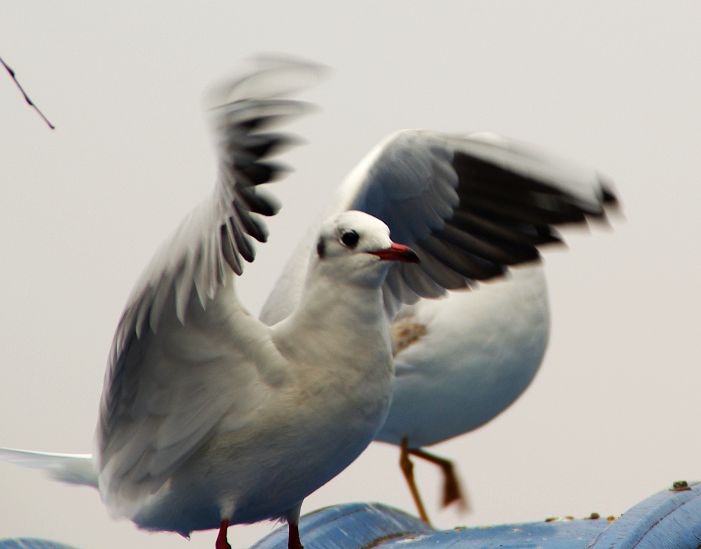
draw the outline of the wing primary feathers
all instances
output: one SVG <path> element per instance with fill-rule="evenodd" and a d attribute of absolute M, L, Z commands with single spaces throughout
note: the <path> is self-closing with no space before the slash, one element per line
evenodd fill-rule
<path fill-rule="evenodd" d="M 242 274 L 243 268 L 233 243 L 234 239 L 233 235 L 233 231 L 230 226 L 231 220 L 229 219 L 221 226 L 220 230 L 223 254 L 227 263 L 237 276 Z"/>
<path fill-rule="evenodd" d="M 475 212 L 486 218 L 503 219 L 510 223 L 524 223 L 536 225 L 551 224 L 582 223 L 585 219 L 584 213 L 573 208 L 564 208 L 558 211 L 539 208 L 535 206 L 506 199 L 500 200 L 482 195 L 469 195 L 469 205 L 464 206 L 466 210 Z"/>
<path fill-rule="evenodd" d="M 534 245 L 528 245 L 508 243 L 502 241 L 496 243 L 481 239 L 467 232 L 461 231 L 448 223 L 443 229 L 439 230 L 434 233 L 437 237 L 444 241 L 455 245 L 459 249 L 494 262 L 509 265 L 536 259 L 539 257 L 539 253 Z"/>
<path fill-rule="evenodd" d="M 421 243 L 421 247 L 432 255 L 437 260 L 454 271 L 469 279 L 483 280 L 504 274 L 504 265 L 499 264 L 471 252 L 464 248 L 460 248 L 448 242 L 442 241 L 434 235 Z"/>
<path fill-rule="evenodd" d="M 520 245 L 534 245 L 560 241 L 560 237 L 555 230 L 547 225 L 539 225 L 521 224 L 504 220 L 499 221 L 480 215 L 475 211 L 456 210 L 447 224 L 468 233 L 494 242 L 498 245 L 502 243 L 509 246 Z"/>
<path fill-rule="evenodd" d="M 600 178 L 602 199 L 603 203 L 615 208 L 621 205 L 615 193 L 611 189 L 608 183 Z"/>
<path fill-rule="evenodd" d="M 505 210 L 516 208 L 527 213 L 529 222 L 537 222 L 553 224 L 583 222 L 588 215 L 595 218 L 602 216 L 603 208 L 599 202 L 587 201 L 554 186 L 519 174 L 492 163 L 461 153 L 456 153 L 453 164 L 460 178 L 458 192 L 468 208 L 472 202 L 496 212 L 502 204 Z"/>
<path fill-rule="evenodd" d="M 214 253 L 214 260 L 216 272 L 216 279 L 212 285 L 210 298 L 213 298 L 217 288 L 225 283 L 226 278 L 225 265 L 226 261 L 223 257 L 223 253 Z M 222 250 L 223 246 L 221 230 L 215 234 L 215 244 L 217 251 Z"/>
<path fill-rule="evenodd" d="M 252 185 L 257 185 L 270 182 L 280 178 L 290 171 L 288 167 L 282 164 L 270 162 L 257 162 L 247 163 L 236 163 L 233 168 L 236 175 L 243 178 Z"/>
<path fill-rule="evenodd" d="M 278 133 L 267 133 L 265 134 L 253 134 L 246 137 L 242 145 L 245 150 L 256 158 L 264 158 L 278 153 L 290 147 L 301 143 L 301 140 L 289 135 Z"/>
<path fill-rule="evenodd" d="M 280 122 L 286 115 L 267 115 L 265 116 L 259 116 L 237 123 L 236 128 L 246 133 L 267 128 Z"/>
<path fill-rule="evenodd" d="M 492 186 L 498 187 L 503 196 L 508 196 L 510 192 L 517 192 L 532 191 L 563 196 L 566 194 L 559 188 L 517 173 L 494 163 L 474 156 L 458 150 L 454 156 L 452 164 L 460 179 L 460 184 L 466 184 L 476 187 L 483 186 L 485 182 Z"/>
<path fill-rule="evenodd" d="M 420 258 L 420 263 L 421 267 L 431 279 L 443 288 L 451 290 L 466 287 L 465 275 L 456 271 L 450 266 L 443 263 L 436 256 L 436 247 L 433 242 L 424 241 L 420 244 L 412 247 Z"/>
<path fill-rule="evenodd" d="M 245 187 L 236 190 L 237 197 L 241 199 L 250 211 L 259 214 L 266 216 L 274 216 L 279 210 L 280 206 L 276 199 L 251 187 Z"/>
<path fill-rule="evenodd" d="M 238 222 L 235 218 L 231 218 L 232 222 L 232 231 L 236 248 L 243 258 L 249 263 L 253 261 L 255 257 L 255 250 L 251 241 L 245 235 L 239 226 Z"/>
<path fill-rule="evenodd" d="M 263 243 L 267 242 L 268 234 L 267 230 L 264 224 L 256 219 L 246 210 L 241 207 L 235 200 L 233 205 L 239 220 L 244 230 L 259 242 Z"/>
<path fill-rule="evenodd" d="M 343 209 L 357 209 L 378 217 L 388 225 L 393 238 L 414 248 L 422 259 L 419 266 L 392 265 L 389 270 L 400 274 L 388 277 L 383 290 L 383 298 L 388 316 L 415 297 L 432 297 L 427 281 L 443 290 L 469 286 L 473 280 L 483 280 L 504 275 L 507 266 L 540 260 L 539 246 L 563 243 L 554 225 L 583 224 L 606 219 L 607 212 L 619 202 L 609 181 L 596 172 L 508 139 L 491 136 L 457 136 L 421 130 L 403 130 L 390 136 L 377 145 L 349 176 L 339 204 Z"/>

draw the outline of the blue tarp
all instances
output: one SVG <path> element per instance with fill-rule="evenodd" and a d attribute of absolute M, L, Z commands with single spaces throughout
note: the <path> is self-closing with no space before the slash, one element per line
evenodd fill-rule
<path fill-rule="evenodd" d="M 0 540 L 0 548 L 5 549 L 75 549 L 71 547 L 54 542 L 46 540 L 31 538 L 18 538 L 14 539 L 6 539 Z"/>
<path fill-rule="evenodd" d="M 659 492 L 633 507 L 616 520 L 611 521 L 604 518 L 561 520 L 479 527 L 462 527 L 441 531 L 433 530 L 415 517 L 385 505 L 362 503 L 341 505 L 319 510 L 303 516 L 300 522 L 301 539 L 306 549 L 424 549 L 446 547 L 454 549 L 698 549 L 701 545 L 701 483 L 690 486 L 682 485 Z M 43 540 L 23 538 L 0 540 L 0 549 L 72 549 L 64 545 Z M 287 549 L 287 527 L 283 526 L 254 545 L 252 549 Z"/>
<path fill-rule="evenodd" d="M 306 549 L 424 549 L 446 547 L 453 549 L 680 549 L 698 549 L 701 545 L 701 484 L 662 491 L 646 499 L 623 514 L 620 518 L 610 521 L 605 518 L 546 521 L 528 523 L 462 528 L 440 531 L 430 529 L 418 519 L 395 509 L 378 504 L 352 504 L 333 507 L 305 515 L 300 524 L 300 534 Z M 287 549 L 287 527 L 282 527 L 254 545 L 254 549 Z"/>

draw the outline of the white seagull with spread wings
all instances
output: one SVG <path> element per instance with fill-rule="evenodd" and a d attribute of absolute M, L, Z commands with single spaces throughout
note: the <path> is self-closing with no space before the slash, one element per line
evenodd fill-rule
<path fill-rule="evenodd" d="M 257 187 L 276 178 L 283 169 L 267 159 L 292 142 L 290 138 L 267 130 L 283 120 L 307 111 L 304 103 L 288 99 L 287 77 L 318 73 L 315 65 L 278 61 L 218 90 L 218 106 L 211 111 L 217 136 L 219 175 L 212 197 L 195 208 L 155 256 L 128 301 L 113 341 L 100 409 L 96 455 L 51 454 L 7 449 L 0 450 L 0 458 L 44 469 L 60 481 L 95 486 L 113 515 L 130 518 L 139 528 L 179 532 L 219 528 L 216 549 L 230 548 L 226 537 L 228 525 L 281 518 L 289 522 L 289 548 L 301 549 L 297 524 L 303 499 L 348 466 L 378 433 L 388 413 L 395 373 L 389 322 L 404 304 L 503 274 L 506 266 L 538 258 L 537 246 L 557 239 L 549 225 L 602 215 L 602 203 L 612 196 L 603 187 L 584 190 L 532 164 L 533 177 L 471 179 L 472 171 L 503 165 L 504 151 L 487 143 L 426 132 L 403 132 L 378 148 L 367 171 L 385 182 L 355 193 L 315 234 L 308 253 L 297 255 L 300 276 L 276 304 L 280 320 L 271 326 L 250 316 L 236 298 L 235 279 L 255 256 L 251 237 L 264 243 L 268 235 L 260 217 L 276 214 L 277 205 Z M 395 239 L 413 243 L 417 250 L 390 241 L 390 224 Z"/>

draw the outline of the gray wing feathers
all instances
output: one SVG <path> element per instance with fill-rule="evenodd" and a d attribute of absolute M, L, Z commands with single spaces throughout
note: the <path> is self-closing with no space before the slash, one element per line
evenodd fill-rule
<path fill-rule="evenodd" d="M 137 505 L 139 500 L 157 492 L 171 472 L 201 447 L 226 415 L 226 429 L 235 429 L 246 422 L 265 396 L 259 387 L 285 381 L 272 347 L 264 345 L 269 331 L 242 309 L 234 294 L 234 276 L 242 273 L 244 261 L 252 261 L 256 255 L 252 240 L 264 242 L 268 233 L 261 216 L 275 215 L 280 205 L 257 187 L 278 178 L 286 169 L 268 159 L 296 141 L 292 137 L 267 131 L 280 122 L 308 111 L 307 104 L 279 97 L 295 88 L 286 85 L 281 73 L 303 75 L 306 82 L 319 71 L 315 66 L 277 61 L 244 78 L 218 86 L 209 96 L 214 107 L 209 110 L 218 152 L 218 180 L 212 195 L 193 210 L 161 247 L 133 291 L 115 334 L 105 381 L 98 432 L 98 459 L 101 490 L 116 506 Z M 251 341 L 260 340 L 259 350 L 251 350 Z M 260 364 L 269 364 L 268 372 L 259 370 Z M 254 353 L 269 353 L 263 361 Z"/>
<path fill-rule="evenodd" d="M 544 153 L 535 147 L 488 132 L 472 133 L 465 139 L 457 138 L 458 143 L 468 143 L 466 151 L 496 165 L 532 180 L 541 182 L 568 194 L 581 208 L 594 215 L 600 215 L 602 201 L 608 194 L 611 199 L 609 184 L 602 175 L 590 168 L 578 165 L 577 163 Z"/>
<path fill-rule="evenodd" d="M 247 316 L 240 317 L 224 300 L 214 299 L 206 311 L 201 308 L 193 294 L 185 326 L 180 322 L 172 310 L 164 318 L 158 333 L 149 332 L 131 342 L 127 352 L 121 356 L 121 378 L 112 380 L 113 398 L 108 402 L 111 407 L 102 409 L 101 445 L 101 483 L 114 500 L 136 503 L 142 494 L 156 493 L 172 469 L 195 452 L 224 416 L 232 415 L 235 419 L 228 422 L 227 429 L 235 429 L 249 419 L 265 396 L 255 386 L 271 383 L 255 368 L 256 360 L 240 348 L 241 334 L 249 333 L 246 325 L 251 319 Z M 224 292 L 231 289 L 226 286 L 219 291 Z"/>
<path fill-rule="evenodd" d="M 568 223 L 578 223 L 605 216 L 605 207 L 616 205 L 616 199 L 607 182 L 596 172 L 542 153 L 531 147 L 490 134 L 456 136 L 416 130 L 403 130 L 381 143 L 351 176 L 343 189 L 340 209 L 355 209 L 367 212 L 383 220 L 389 226 L 393 239 L 414 248 L 422 261 L 418 265 L 393 265 L 384 289 L 386 310 L 391 318 L 403 303 L 412 303 L 421 297 L 434 298 L 449 290 L 469 287 L 473 281 L 489 279 L 503 274 L 507 266 L 540 259 L 539 246 L 561 240 L 553 226 Z"/>
<path fill-rule="evenodd" d="M 540 259 L 538 246 L 562 241 L 554 226 L 566 223 L 581 223 L 593 218 L 605 218 L 605 208 L 616 206 L 616 198 L 606 181 L 595 171 L 541 152 L 530 146 L 487 133 L 458 136 L 419 130 L 403 130 L 385 139 L 366 156 L 351 173 L 342 187 L 337 205 L 328 213 L 357 209 L 378 217 L 389 226 L 392 238 L 415 249 L 421 259 L 421 264 L 398 264 L 391 267 L 382 293 L 388 317 L 392 318 L 403 304 L 411 304 L 422 298 L 439 298 L 446 290 L 470 287 L 475 280 L 483 280 L 502 275 L 507 266 Z M 268 325 L 282 320 L 294 307 L 300 295 L 289 289 L 301 287 L 307 264 L 296 257 L 286 267 L 284 273 L 263 307 L 261 317 Z M 300 249 L 312 250 L 309 238 Z"/>
<path fill-rule="evenodd" d="M 343 208 L 361 210 L 383 220 L 391 229 L 393 239 L 399 242 L 416 242 L 428 236 L 431 231 L 443 226 L 444 218 L 440 215 L 450 213 L 459 201 L 455 191 L 458 182 L 457 175 L 450 167 L 451 152 L 447 149 L 431 145 L 431 133 L 417 132 L 401 132 L 384 144 L 380 155 L 364 174 L 355 194 Z"/>

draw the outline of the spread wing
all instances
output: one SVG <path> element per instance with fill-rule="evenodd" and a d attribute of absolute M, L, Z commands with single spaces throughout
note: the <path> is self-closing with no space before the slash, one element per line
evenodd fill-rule
<path fill-rule="evenodd" d="M 373 162 L 347 183 L 344 209 L 358 209 L 382 219 L 390 227 L 392 238 L 415 249 L 421 260 L 421 264 L 393 266 L 384 287 L 385 304 L 389 313 L 394 314 L 403 303 L 413 303 L 422 297 L 431 298 L 443 295 L 445 291 L 468 287 L 471 281 L 489 279 L 503 274 L 507 266 L 539 259 L 538 245 L 561 241 L 553 226 L 569 223 L 584 223 L 589 218 L 603 217 L 605 205 L 615 203 L 615 197 L 602 177 L 595 172 L 541 153 L 524 145 L 489 134 L 479 134 L 463 137 L 420 131 L 402 131 L 381 144 Z"/>
<path fill-rule="evenodd" d="M 417 130 L 404 130 L 382 141 L 352 172 L 341 190 L 341 197 L 334 211 L 360 210 L 379 218 L 389 226 L 393 240 L 413 247 L 422 261 L 418 264 L 392 264 L 383 291 L 388 317 L 393 318 L 402 305 L 414 303 L 419 299 L 440 297 L 445 291 L 468 287 L 472 282 L 502 275 L 508 266 L 540 259 L 538 246 L 561 240 L 554 227 L 565 223 L 585 223 L 588 219 L 605 217 L 605 207 L 616 205 L 616 199 L 608 184 L 597 172 L 545 154 L 531 147 L 490 134 L 457 136 Z M 266 304 L 260 318 L 271 325 L 287 316 L 294 307 L 304 275 L 304 265 L 298 261 L 289 265 Z"/>
<path fill-rule="evenodd" d="M 255 253 L 252 239 L 265 243 L 267 232 L 261 217 L 275 215 L 277 203 L 259 190 L 258 185 L 275 179 L 285 170 L 268 158 L 293 142 L 289 136 L 267 131 L 282 120 L 305 112 L 308 105 L 282 97 L 288 90 L 286 77 L 309 76 L 316 71 L 313 66 L 287 62 L 270 62 L 266 67 L 243 78 L 219 87 L 212 96 L 216 106 L 210 112 L 215 133 L 218 156 L 218 178 L 212 195 L 190 213 L 170 239 L 161 247 L 132 293 L 115 334 L 104 385 L 97 436 L 100 491 L 114 512 L 129 515 L 162 487 L 174 470 L 206 442 L 215 429 L 233 430 L 245 424 L 273 389 L 286 383 L 285 366 L 271 342 L 268 329 L 252 317 L 239 304 L 234 291 L 234 278 L 243 271 L 243 261 L 253 261 Z"/>

